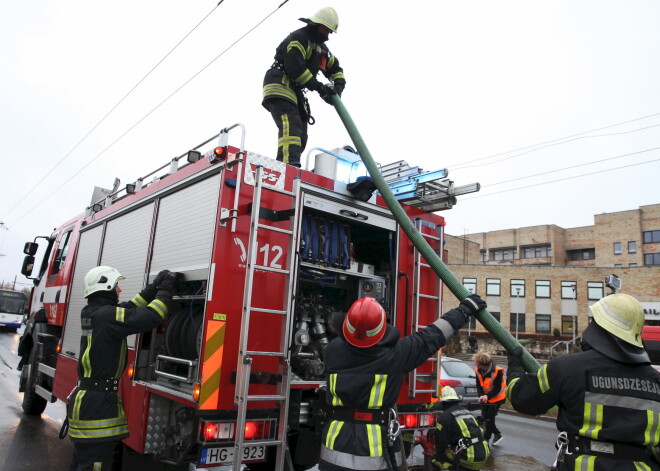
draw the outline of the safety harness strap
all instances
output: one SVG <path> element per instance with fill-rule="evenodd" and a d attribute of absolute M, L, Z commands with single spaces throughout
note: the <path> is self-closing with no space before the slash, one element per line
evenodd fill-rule
<path fill-rule="evenodd" d="M 76 387 L 82 390 L 98 392 L 118 392 L 119 379 L 111 378 L 82 378 L 77 381 Z"/>
<path fill-rule="evenodd" d="M 331 420 L 337 420 L 352 423 L 386 425 L 388 422 L 388 417 L 389 409 L 359 409 L 348 407 L 333 406 L 329 408 L 328 413 Z"/>
<path fill-rule="evenodd" d="M 637 445 L 615 442 L 599 441 L 579 436 L 569 439 L 569 449 L 572 453 L 615 458 L 620 458 L 625 457 L 625 459 L 633 461 L 648 461 L 651 455 L 648 448 L 641 445 Z"/>

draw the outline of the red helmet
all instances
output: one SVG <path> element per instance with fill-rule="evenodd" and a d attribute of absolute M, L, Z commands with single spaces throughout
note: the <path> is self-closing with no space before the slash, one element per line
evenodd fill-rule
<path fill-rule="evenodd" d="M 343 327 L 343 333 L 345 338 L 351 345 L 362 348 L 366 348 L 374 345 L 382 339 L 386 330 L 386 314 L 384 309 L 373 297 L 365 297 L 354 302 L 348 312 L 344 320 Z"/>

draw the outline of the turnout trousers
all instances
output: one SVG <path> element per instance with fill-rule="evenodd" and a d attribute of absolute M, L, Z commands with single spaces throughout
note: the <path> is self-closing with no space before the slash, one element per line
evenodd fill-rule
<path fill-rule="evenodd" d="M 298 94 L 298 104 L 286 99 L 273 98 L 269 99 L 264 103 L 274 120 L 278 128 L 278 137 L 277 160 L 300 168 L 300 161 L 301 155 L 306 145 L 308 136 L 307 131 L 307 113 L 302 94 Z"/>
<path fill-rule="evenodd" d="M 69 471 L 112 471 L 113 456 L 115 448 L 119 442 L 115 440 L 103 442 L 87 442 L 79 441 L 74 443 L 73 459 Z"/>

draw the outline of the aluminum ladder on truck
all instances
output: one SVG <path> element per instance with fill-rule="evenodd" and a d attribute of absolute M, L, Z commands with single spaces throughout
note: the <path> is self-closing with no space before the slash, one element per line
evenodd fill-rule
<path fill-rule="evenodd" d="M 435 300 L 437 307 L 437 318 L 441 315 L 440 309 L 441 307 L 440 297 L 441 291 L 441 282 L 429 264 L 425 263 L 419 251 L 415 246 L 413 254 L 414 259 L 412 304 L 411 329 L 411 333 L 417 332 L 428 326 L 419 324 L 420 299 L 428 299 Z M 418 373 L 416 368 L 409 373 L 409 398 L 415 398 L 418 393 L 426 393 L 439 394 L 439 373 L 441 357 L 441 349 L 437 354 L 427 360 L 422 366 L 432 363 L 433 369 L 433 373 Z M 442 255 L 442 238 L 421 232 L 424 226 L 432 229 L 436 229 L 436 224 L 419 219 L 415 219 L 415 225 L 420 234 L 429 241 L 435 241 L 439 246 L 438 250 Z M 429 271 L 429 275 L 433 277 L 436 281 L 436 294 L 426 294 L 421 292 L 421 284 L 422 270 Z M 432 384 L 434 379 L 436 380 L 435 384 L 426 388 L 417 389 L 417 381 Z"/>
<path fill-rule="evenodd" d="M 295 279 L 294 263 L 297 246 L 297 235 L 296 230 L 299 225 L 300 178 L 294 179 L 292 192 L 282 190 L 263 183 L 263 166 L 256 167 L 249 242 L 246 250 L 247 262 L 239 351 L 237 368 L 235 402 L 238 407 L 234 460 L 232 470 L 237 471 L 241 469 L 241 457 L 244 446 L 277 446 L 275 471 L 283 471 L 287 450 L 286 437 L 289 400 L 289 391 L 291 380 L 287 356 L 289 348 L 289 335 L 293 318 L 292 308 Z M 245 442 L 245 426 L 249 402 L 271 401 L 278 403 L 280 408 L 276 439 Z M 286 277 L 287 292 L 283 309 L 273 309 L 257 308 L 252 306 L 254 276 L 255 270 L 265 271 Z M 252 315 L 274 315 L 283 317 L 282 328 L 279 351 L 248 351 L 250 319 Z M 280 361 L 280 369 L 281 379 L 278 383 L 276 393 L 271 395 L 249 395 L 249 389 L 253 357 L 278 357 Z M 289 238 L 288 254 L 285 270 L 256 264 L 258 248 L 257 244 L 259 235 L 263 231 L 273 231 L 287 234 Z M 272 191 L 291 197 L 291 229 L 284 229 L 270 225 L 260 223 L 260 206 L 262 191 Z"/>

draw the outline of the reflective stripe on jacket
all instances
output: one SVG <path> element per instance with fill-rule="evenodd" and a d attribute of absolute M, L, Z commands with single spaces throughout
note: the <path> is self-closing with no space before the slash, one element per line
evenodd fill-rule
<path fill-rule="evenodd" d="M 473 415 L 460 404 L 457 404 L 448 408 L 439 415 L 434 435 L 436 450 L 435 460 L 441 463 L 453 463 L 455 459 L 454 449 L 461 438 L 477 441 L 460 453 L 460 467 L 471 470 L 480 470 L 484 465 L 490 454 L 488 443 L 483 437 L 482 431 Z"/>
<path fill-rule="evenodd" d="M 506 399 L 506 394 L 507 386 L 503 369 L 499 367 L 495 367 L 490 373 L 484 376 L 477 367 L 475 371 L 479 386 L 480 386 L 484 394 L 488 396 L 488 403 L 495 403 L 503 401 Z M 501 377 L 501 386 L 498 392 L 493 395 L 491 393 L 495 385 L 496 378 Z"/>

